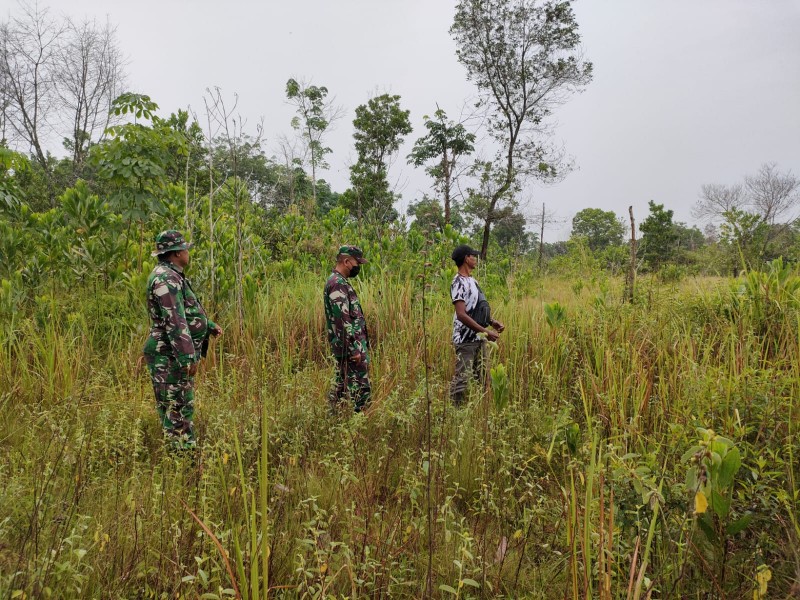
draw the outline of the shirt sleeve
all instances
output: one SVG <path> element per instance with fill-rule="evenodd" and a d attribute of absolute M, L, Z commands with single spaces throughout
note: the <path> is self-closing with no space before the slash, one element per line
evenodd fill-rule
<path fill-rule="evenodd" d="M 185 314 L 184 301 L 184 294 L 182 286 L 168 278 L 164 278 L 155 283 L 153 287 L 153 294 L 159 306 L 160 313 L 165 325 L 166 332 L 178 364 L 182 367 L 192 364 L 196 359 L 194 346 Z"/>
<path fill-rule="evenodd" d="M 451 285 L 451 298 L 453 303 L 458 301 L 462 301 L 466 303 L 467 297 L 467 286 L 463 282 L 460 277 L 456 277 L 453 281 Z"/>
<path fill-rule="evenodd" d="M 348 340 L 352 338 L 352 315 L 350 311 L 350 304 L 347 292 L 338 286 L 334 286 L 328 293 L 328 300 L 330 304 L 332 317 L 331 322 L 334 335 L 331 341 L 332 349 L 333 353 L 337 356 L 342 356 L 346 355 L 350 345 Z"/>

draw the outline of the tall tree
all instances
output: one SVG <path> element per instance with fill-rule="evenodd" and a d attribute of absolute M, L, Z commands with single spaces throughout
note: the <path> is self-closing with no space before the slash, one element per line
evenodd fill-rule
<path fill-rule="evenodd" d="M 651 213 L 641 223 L 639 228 L 643 235 L 640 247 L 643 257 L 655 271 L 664 264 L 673 260 L 679 234 L 673 221 L 673 210 L 664 210 L 664 205 L 650 200 L 648 204 Z"/>
<path fill-rule="evenodd" d="M 589 247 L 592 251 L 600 251 L 610 246 L 617 246 L 622 244 L 624 233 L 624 224 L 613 211 L 604 211 L 598 208 L 587 208 L 577 212 L 572 221 L 572 236 L 585 238 Z"/>
<path fill-rule="evenodd" d="M 286 92 L 287 98 L 296 108 L 298 115 L 292 119 L 292 127 L 299 132 L 307 150 L 308 162 L 311 168 L 311 179 L 314 204 L 317 205 L 317 170 L 329 168 L 324 157 L 333 150 L 323 144 L 324 135 L 343 114 L 342 108 L 335 105 L 333 98 L 328 98 L 328 89 L 323 86 L 311 85 L 307 82 L 290 78 L 286 85 Z"/>
<path fill-rule="evenodd" d="M 53 122 L 53 112 L 56 96 L 53 70 L 59 51 L 59 42 L 65 31 L 65 25 L 49 16 L 47 9 L 40 9 L 38 4 L 31 6 L 23 3 L 20 16 L 0 24 L 0 69 L 7 105 L 5 114 L 13 139 L 25 145 L 42 168 L 48 170 L 46 137 Z"/>
<path fill-rule="evenodd" d="M 444 207 L 444 225 L 451 224 L 451 202 L 453 181 L 456 173 L 457 162 L 459 157 L 468 155 L 474 151 L 475 134 L 467 132 L 462 124 L 449 121 L 445 112 L 440 108 L 434 114 L 435 119 L 425 116 L 425 123 L 428 133 L 417 140 L 411 153 L 408 157 L 409 163 L 419 167 L 435 159 L 434 163 L 426 168 L 426 172 L 434 178 L 436 190 L 441 193 Z"/>
<path fill-rule="evenodd" d="M 454 22 L 450 31 L 457 44 L 457 57 L 467 70 L 468 78 L 476 84 L 481 95 L 480 105 L 488 109 L 489 131 L 498 149 L 487 180 L 491 185 L 487 199 L 481 253 L 486 256 L 492 223 L 497 219 L 498 203 L 508 199 L 523 177 L 530 176 L 545 179 L 557 177 L 560 173 L 560 160 L 546 144 L 549 135 L 546 120 L 572 93 L 588 84 L 592 76 L 592 65 L 581 58 L 578 26 L 569 0 L 462 0 L 457 4 Z"/>
<path fill-rule="evenodd" d="M 64 136 L 64 145 L 72 154 L 73 165 L 77 168 L 84 162 L 90 143 L 101 137 L 109 125 L 113 114 L 110 110 L 112 102 L 124 84 L 122 59 L 116 37 L 116 28 L 107 23 L 101 27 L 94 21 L 86 20 L 78 23 L 67 20 L 67 28 L 59 46 L 53 69 L 55 89 L 59 104 L 58 109 L 68 134 Z"/>
<path fill-rule="evenodd" d="M 397 217 L 393 205 L 396 196 L 391 192 L 388 180 L 388 166 L 392 157 L 399 149 L 405 136 L 412 131 L 408 110 L 403 110 L 399 104 L 400 96 L 384 94 L 369 100 L 367 104 L 359 106 L 356 110 L 356 117 L 353 122 L 355 146 L 358 156 L 356 163 L 351 168 L 351 189 L 341 196 L 343 204 L 360 219 L 370 211 L 383 220 L 392 220 Z"/>

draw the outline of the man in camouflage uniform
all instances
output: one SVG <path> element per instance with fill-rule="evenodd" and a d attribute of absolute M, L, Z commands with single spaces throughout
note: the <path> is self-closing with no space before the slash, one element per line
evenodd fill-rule
<path fill-rule="evenodd" d="M 147 288 L 148 311 L 151 321 L 151 331 L 144 348 L 144 356 L 152 378 L 158 414 L 170 447 L 177 450 L 194 448 L 196 443 L 193 425 L 194 378 L 209 335 L 221 335 L 222 329 L 208 318 L 184 273 L 190 261 L 188 251 L 191 246 L 177 230 L 167 230 L 157 235 L 154 256 L 158 256 L 159 262 L 149 276 Z"/>
<path fill-rule="evenodd" d="M 358 297 L 348 279 L 357 276 L 361 265 L 367 262 L 363 257 L 362 251 L 356 246 L 343 246 L 339 248 L 336 266 L 326 282 L 324 290 L 324 302 L 327 332 L 333 355 L 337 365 L 335 384 L 328 397 L 333 410 L 348 393 L 353 402 L 355 412 L 359 412 L 370 403 L 371 391 L 368 375 L 369 351 L 368 333 L 364 316 Z"/>

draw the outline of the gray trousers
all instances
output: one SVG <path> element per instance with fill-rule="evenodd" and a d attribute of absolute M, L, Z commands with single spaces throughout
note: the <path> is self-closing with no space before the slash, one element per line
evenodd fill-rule
<path fill-rule="evenodd" d="M 486 381 L 486 345 L 484 341 L 476 341 L 455 345 L 456 359 L 455 372 L 450 387 L 450 397 L 456 405 L 463 403 L 470 377 L 483 389 Z"/>

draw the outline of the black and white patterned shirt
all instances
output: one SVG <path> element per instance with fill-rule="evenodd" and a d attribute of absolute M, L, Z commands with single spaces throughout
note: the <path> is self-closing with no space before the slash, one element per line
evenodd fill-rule
<path fill-rule="evenodd" d="M 472 311 L 477 305 L 479 293 L 478 286 L 476 280 L 470 276 L 466 277 L 457 273 L 454 278 L 451 285 L 451 297 L 453 304 L 457 301 L 463 301 L 467 312 Z M 453 344 L 460 344 L 478 341 L 477 335 L 479 334 L 460 321 L 454 313 L 453 328 Z"/>

